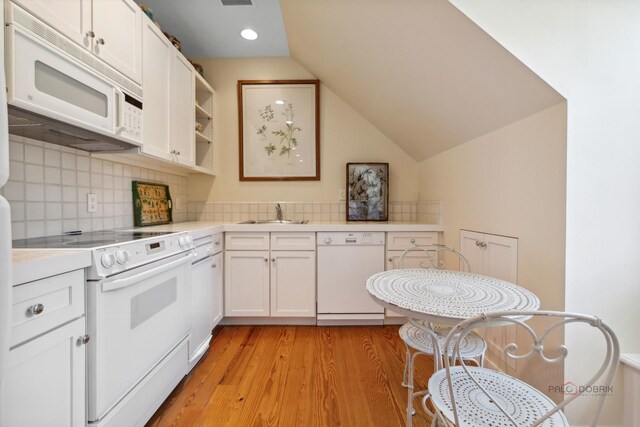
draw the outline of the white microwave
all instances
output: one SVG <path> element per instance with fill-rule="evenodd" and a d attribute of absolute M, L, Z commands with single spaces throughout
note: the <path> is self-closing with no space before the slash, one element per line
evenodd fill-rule
<path fill-rule="evenodd" d="M 117 151 L 141 146 L 143 139 L 143 117 L 142 88 L 129 80 L 22 9 L 10 2 L 6 19 L 5 33 L 9 118 L 9 132 L 15 134 L 89 151 Z"/>

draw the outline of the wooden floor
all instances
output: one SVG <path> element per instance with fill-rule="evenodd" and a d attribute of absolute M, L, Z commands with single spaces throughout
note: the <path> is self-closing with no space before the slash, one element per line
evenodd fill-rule
<path fill-rule="evenodd" d="M 398 336 L 398 326 L 347 327 L 285 326 L 226 326 L 219 331 L 212 342 L 212 347 L 200 363 L 178 386 L 152 418 L 146 426 L 400 426 L 405 424 L 406 390 L 401 384 L 405 353 L 404 345 Z M 416 373 L 418 384 L 425 384 L 432 370 L 432 359 L 422 356 Z M 413 418 L 415 426 L 429 426 L 430 420 L 418 406 Z"/>

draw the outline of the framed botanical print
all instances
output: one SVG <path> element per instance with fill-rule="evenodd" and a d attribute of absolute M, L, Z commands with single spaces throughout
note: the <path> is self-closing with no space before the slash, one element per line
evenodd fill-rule
<path fill-rule="evenodd" d="M 347 216 L 347 221 L 388 221 L 388 184 L 389 180 L 388 163 L 347 163 L 346 170 L 347 204 L 346 208 Z"/>
<path fill-rule="evenodd" d="M 319 80 L 240 80 L 238 84 L 239 130 L 239 181 L 320 180 L 319 110 Z"/>

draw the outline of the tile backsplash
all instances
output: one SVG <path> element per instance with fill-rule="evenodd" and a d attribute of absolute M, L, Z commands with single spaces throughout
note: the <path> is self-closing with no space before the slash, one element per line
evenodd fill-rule
<path fill-rule="evenodd" d="M 131 180 L 144 180 L 169 184 L 174 205 L 173 216 L 175 222 L 187 221 L 187 196 L 188 178 L 144 168 L 93 158 L 86 152 L 10 135 L 10 180 L 0 191 L 10 203 L 12 219 L 12 238 L 16 239 L 55 235 L 74 230 L 91 231 L 133 226 L 133 216 Z M 87 213 L 87 193 L 95 193 L 98 198 L 97 213 Z M 182 203 L 175 203 L 178 198 Z"/>
<path fill-rule="evenodd" d="M 188 219 L 196 221 L 238 222 L 248 220 L 261 220 L 274 219 L 276 215 L 275 204 L 280 203 L 285 218 L 295 220 L 307 220 L 315 222 L 333 222 L 346 220 L 346 202 L 326 203 L 299 202 L 273 202 L 190 202 L 188 208 Z M 443 202 L 409 202 L 395 201 L 389 203 L 389 221 L 396 222 L 442 224 L 443 210 Z"/>

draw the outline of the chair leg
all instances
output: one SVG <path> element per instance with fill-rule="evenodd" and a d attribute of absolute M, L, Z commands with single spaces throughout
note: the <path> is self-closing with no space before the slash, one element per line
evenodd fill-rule
<path fill-rule="evenodd" d="M 415 352 L 412 356 L 408 357 L 406 367 L 408 379 L 406 387 L 407 387 L 407 426 L 411 427 L 412 423 L 412 417 L 415 413 L 415 410 L 413 408 L 414 386 L 414 369 L 415 357 L 419 352 Z M 407 354 L 410 354 L 410 349 L 407 345 Z"/>
<path fill-rule="evenodd" d="M 403 377 L 402 386 L 407 387 L 408 387 L 408 372 L 409 366 L 411 362 L 411 351 L 409 346 L 405 343 L 406 350 L 406 354 L 404 372 Z"/>

